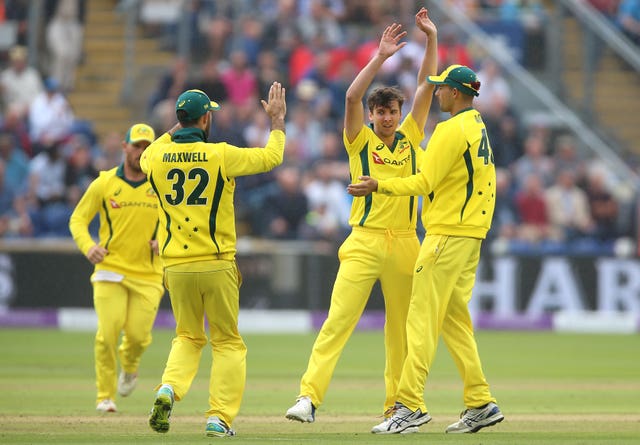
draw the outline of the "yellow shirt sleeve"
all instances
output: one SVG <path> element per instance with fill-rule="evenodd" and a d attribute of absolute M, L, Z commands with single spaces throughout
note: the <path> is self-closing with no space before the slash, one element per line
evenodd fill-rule
<path fill-rule="evenodd" d="M 96 214 L 99 212 L 103 193 L 103 176 L 102 174 L 91 183 L 75 208 L 70 218 L 69 228 L 73 238 L 80 251 L 85 255 L 92 246 L 96 244 L 89 232 L 89 225 Z"/>
<path fill-rule="evenodd" d="M 269 171 L 283 162 L 285 139 L 285 133 L 280 130 L 271 130 L 268 141 L 264 148 L 241 148 L 226 144 L 225 155 L 225 169 L 228 177 L 235 177 L 261 173 Z"/>

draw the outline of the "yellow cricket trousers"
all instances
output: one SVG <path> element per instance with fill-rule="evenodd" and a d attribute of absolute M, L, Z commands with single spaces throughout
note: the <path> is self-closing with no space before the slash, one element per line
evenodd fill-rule
<path fill-rule="evenodd" d="M 173 387 L 175 399 L 179 401 L 186 395 L 198 370 L 202 351 L 207 341 L 204 326 L 205 314 L 207 319 L 213 358 L 210 372 L 209 389 L 209 409 L 205 416 L 217 416 L 231 426 L 240 408 L 246 380 L 246 347 L 238 331 L 239 297 L 239 290 L 241 279 L 235 260 L 213 260 L 181 264 L 165 268 L 165 284 L 170 294 L 173 312 L 176 322 L 176 333 L 162 378 L 162 384 L 168 384 Z"/>
<path fill-rule="evenodd" d="M 364 309 L 376 280 L 380 280 L 385 303 L 385 318 L 384 339 L 386 355 L 384 376 L 386 393 L 383 411 L 392 406 L 397 398 L 396 390 L 406 352 L 405 325 L 411 290 L 413 268 L 419 249 L 419 242 L 414 230 L 391 231 L 355 227 L 337 252 L 340 264 L 332 292 L 329 312 L 313 346 L 307 369 L 302 378 L 300 386 L 300 395 L 308 396 L 316 407 L 321 405 L 338 360 Z"/>
<path fill-rule="evenodd" d="M 475 275 L 480 255 L 481 239 L 441 235 L 427 235 L 423 241 L 417 261 L 413 281 L 413 287 L 407 322 L 408 351 L 398 389 L 398 400 L 413 411 L 419 408 L 424 412 L 428 412 L 424 400 L 424 386 L 436 352 L 440 333 L 453 358 L 463 381 L 465 406 L 471 409 L 496 400 L 490 394 L 489 386 L 483 373 L 475 339 L 468 306 L 475 280 Z"/>
<path fill-rule="evenodd" d="M 161 283 L 127 278 L 120 282 L 96 281 L 92 283 L 94 294 L 94 306 L 97 317 L 97 329 L 94 345 L 95 366 L 97 393 L 97 402 L 106 399 L 115 399 L 117 387 L 117 373 L 116 350 L 120 361 L 121 368 L 128 373 L 137 372 L 142 354 L 152 341 L 151 331 L 164 290 Z M 118 342 L 121 332 L 123 332 L 122 341 L 118 348 Z"/>

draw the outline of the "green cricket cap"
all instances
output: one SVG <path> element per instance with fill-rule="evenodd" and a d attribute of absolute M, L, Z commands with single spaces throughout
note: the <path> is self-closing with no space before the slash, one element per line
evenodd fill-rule
<path fill-rule="evenodd" d="M 458 90 L 467 95 L 478 96 L 481 83 L 480 83 L 475 72 L 466 66 L 460 65 L 451 65 L 438 76 L 427 76 L 427 82 L 438 85 L 447 85 Z"/>
<path fill-rule="evenodd" d="M 179 96 L 176 102 L 176 112 L 179 110 L 184 110 L 187 114 L 188 120 L 196 120 L 207 112 L 217 110 L 221 107 L 215 102 L 210 100 L 206 93 L 197 89 L 192 89 L 184 92 Z"/>
<path fill-rule="evenodd" d="M 152 127 L 146 124 L 142 123 L 137 123 L 132 126 L 127 132 L 125 138 L 125 142 L 133 144 L 142 141 L 147 141 L 151 144 L 155 138 L 155 133 Z"/>

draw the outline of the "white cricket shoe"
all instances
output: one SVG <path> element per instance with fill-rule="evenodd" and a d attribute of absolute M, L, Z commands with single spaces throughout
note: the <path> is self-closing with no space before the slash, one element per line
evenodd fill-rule
<path fill-rule="evenodd" d="M 118 394 L 123 397 L 127 397 L 132 393 L 135 388 L 137 384 L 137 373 L 126 373 L 125 371 L 121 371 L 119 375 L 118 382 Z"/>
<path fill-rule="evenodd" d="M 287 410 L 285 418 L 296 421 L 310 423 L 314 422 L 315 418 L 315 411 L 316 409 L 312 403 L 310 398 L 306 396 L 302 396 L 296 400 L 296 404 Z"/>
<path fill-rule="evenodd" d="M 460 420 L 448 426 L 445 433 L 474 433 L 485 427 L 494 425 L 502 421 L 504 417 L 499 408 L 495 403 L 491 402 L 481 407 L 468 409 L 464 410 L 460 416 Z"/>
<path fill-rule="evenodd" d="M 411 433 L 417 432 L 418 427 L 429 422 L 432 418 L 428 413 L 424 413 L 419 409 L 412 411 L 401 403 L 397 401 L 393 409 L 393 414 L 382 422 L 372 428 L 371 432 L 375 434 L 380 434 Z"/>
<path fill-rule="evenodd" d="M 116 412 L 117 410 L 116 406 L 114 401 L 110 399 L 105 399 L 103 400 L 97 404 L 96 409 L 99 412 L 105 413 L 112 412 Z"/>

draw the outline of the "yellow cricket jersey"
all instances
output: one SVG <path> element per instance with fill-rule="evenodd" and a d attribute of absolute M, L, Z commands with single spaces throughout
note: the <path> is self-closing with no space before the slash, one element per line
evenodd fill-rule
<path fill-rule="evenodd" d="M 162 265 L 160 259 L 155 256 L 149 243 L 155 236 L 158 226 L 158 203 L 155 193 L 147 179 L 137 182 L 132 182 L 124 179 L 123 164 L 108 171 L 104 171 L 91 183 L 71 215 L 69 225 L 71 233 L 80 250 L 84 255 L 96 243 L 91 237 L 88 227 L 95 215 L 99 212 L 100 223 L 98 244 L 109 251 L 102 262 L 95 265 L 95 271 L 104 270 L 118 273 L 128 277 L 156 281 L 162 280 Z"/>
<path fill-rule="evenodd" d="M 410 112 L 397 130 L 393 146 L 388 148 L 371 128 L 364 126 L 351 144 L 343 132 L 343 139 L 349 158 L 351 179 L 355 181 L 360 176 L 364 175 L 382 179 L 401 177 L 407 177 L 416 173 L 420 155 L 423 151 L 419 144 L 424 137 L 424 130 L 419 128 Z M 407 230 L 416 228 L 417 212 L 417 197 L 413 196 L 401 197 L 392 197 L 381 194 L 372 194 L 365 197 L 353 197 L 349 223 L 352 227 L 359 226 L 377 229 L 384 229 Z"/>
<path fill-rule="evenodd" d="M 416 175 L 407 178 L 387 179 L 381 176 L 378 185 L 378 194 L 397 195 L 421 195 L 426 197 L 423 203 L 422 220 L 428 235 L 450 235 L 465 236 L 484 239 L 490 227 L 495 205 L 496 177 L 493 155 L 484 123 L 479 112 L 472 108 L 461 111 L 449 119 L 438 124 L 428 144 L 420 163 L 420 172 Z"/>
<path fill-rule="evenodd" d="M 224 143 L 206 143 L 204 132 L 196 128 L 182 128 L 172 136 L 166 133 L 151 144 L 143 153 L 141 160 L 141 168 L 147 175 L 159 199 L 160 206 L 158 210 L 160 224 L 158 235 L 160 254 L 166 266 L 197 261 L 217 259 L 233 259 L 236 251 L 235 217 L 233 199 L 235 187 L 235 177 L 266 172 L 282 163 L 285 140 L 284 131 L 272 130 L 265 148 L 240 148 Z"/>

